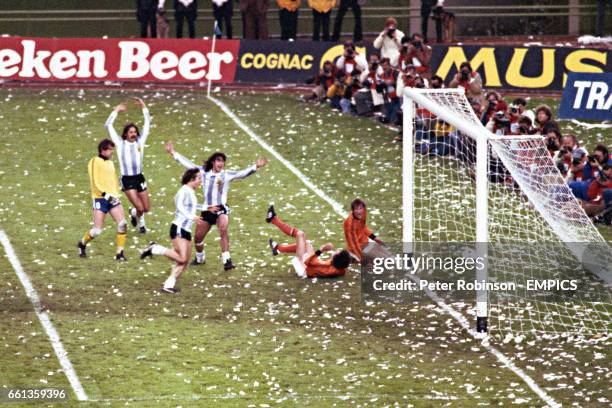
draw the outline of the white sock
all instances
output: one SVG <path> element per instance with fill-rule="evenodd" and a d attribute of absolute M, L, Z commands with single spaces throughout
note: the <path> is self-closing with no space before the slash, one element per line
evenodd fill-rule
<path fill-rule="evenodd" d="M 131 208 L 130 210 L 130 214 L 132 217 L 136 217 L 137 215 L 137 210 L 135 208 Z"/>
<path fill-rule="evenodd" d="M 164 255 L 166 248 L 158 244 L 154 244 L 151 249 L 152 250 L 152 254 L 157 255 Z"/>
<path fill-rule="evenodd" d="M 139 225 L 137 226 L 141 227 L 145 227 L 145 222 L 144 213 L 139 219 Z"/>
<path fill-rule="evenodd" d="M 174 287 L 176 283 L 176 279 L 175 277 L 171 275 L 172 276 L 168 277 L 164 283 L 164 288 L 174 288 Z"/>
<path fill-rule="evenodd" d="M 222 253 L 222 262 L 225 263 L 230 259 L 230 252 L 228 251 L 226 251 Z"/>
<path fill-rule="evenodd" d="M 200 263 L 204 262 L 205 256 L 205 255 L 204 251 L 200 252 L 196 252 L 196 259 L 198 263 Z"/>

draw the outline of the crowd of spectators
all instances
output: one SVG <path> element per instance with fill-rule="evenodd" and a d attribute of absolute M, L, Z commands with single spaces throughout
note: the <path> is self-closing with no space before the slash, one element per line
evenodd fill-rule
<path fill-rule="evenodd" d="M 352 9 L 354 20 L 353 41 L 361 41 L 363 38 L 360 0 L 307 0 L 308 7 L 312 10 L 313 20 L 313 26 L 312 37 L 313 41 L 339 41 L 343 20 L 348 9 Z M 136 0 L 136 16 L 140 26 L 140 35 L 144 38 L 168 38 L 168 19 L 166 15 L 166 0 Z M 243 38 L 248 39 L 257 39 L 264 40 L 269 38 L 267 16 L 270 0 L 239 0 L 239 8 L 242 18 Z M 295 40 L 297 36 L 299 10 L 302 0 L 276 0 L 278 8 L 282 40 Z M 182 38 L 184 22 L 187 21 L 189 38 L 195 38 L 195 23 L 198 13 L 198 7 L 197 0 L 173 0 L 173 5 L 176 28 L 176 38 Z M 213 13 L 216 23 L 215 36 L 220 39 L 224 33 L 226 38 L 233 39 L 232 19 L 233 13 L 233 0 L 212 0 Z M 333 28 L 333 33 L 330 37 L 330 23 L 332 8 L 338 6 Z M 161 25 L 164 29 L 158 30 Z"/>
<path fill-rule="evenodd" d="M 361 0 L 305 0 L 312 13 L 312 41 L 339 41 L 344 18 L 350 8 L 352 12 L 354 22 L 353 33 L 353 42 L 363 41 Z M 168 38 L 168 19 L 166 13 L 166 0 L 136 0 L 136 16 L 139 23 L 141 38 Z M 270 0 L 239 0 L 239 8 L 242 18 L 243 38 L 248 39 L 269 39 L 267 16 Z M 279 15 L 280 35 L 281 40 L 293 40 L 297 39 L 299 10 L 303 0 L 276 0 Z M 189 38 L 196 38 L 195 22 L 198 14 L 198 0 L 173 0 L 174 17 L 176 28 L 176 38 L 183 38 L 183 22 L 187 21 Z M 221 38 L 224 34 L 227 39 L 233 39 L 232 17 L 233 13 L 233 0 L 212 0 L 212 9 L 216 24 L 214 36 Z M 428 21 L 433 11 L 432 19 L 436 21 L 436 34 L 438 43 L 444 41 L 443 31 L 449 27 L 444 21 L 445 16 L 452 15 L 442 9 L 443 0 L 422 0 L 423 7 L 421 11 L 423 22 L 423 27 L 426 33 Z M 332 33 L 330 36 L 330 25 L 332 10 L 337 7 Z M 381 38 L 384 49 L 394 48 L 389 39 Z M 403 34 L 398 31 L 398 36 L 392 37 L 396 41 L 402 41 Z M 396 65 L 397 61 L 392 59 L 392 64 Z M 164 29 L 158 30 L 161 25 Z"/>
<path fill-rule="evenodd" d="M 344 53 L 335 61 L 325 61 L 318 75 L 310 80 L 314 87 L 307 100 L 330 104 L 331 108 L 346 114 L 376 117 L 379 121 L 400 127 L 400 133 L 395 140 L 401 141 L 403 91 L 405 87 L 424 88 L 453 88 L 462 87 L 475 115 L 488 130 L 497 136 L 524 135 L 541 135 L 552 160 L 589 216 L 593 216 L 594 220 L 610 224 L 612 219 L 612 155 L 609 146 L 599 144 L 590 152 L 580 145 L 575 135 L 562 132 L 549 105 L 540 105 L 530 109 L 526 98 L 518 97 L 506 100 L 498 91 L 484 91 L 482 77 L 468 62 L 463 62 L 448 84 L 438 76 L 432 76 L 430 70 L 431 48 L 425 43 L 422 35 L 418 33 L 407 35 L 400 31 L 394 18 L 388 18 L 383 30 L 374 41 L 374 46 L 380 52 L 370 54 L 367 59 L 360 53 L 352 42 L 344 42 Z M 449 125 L 440 120 L 433 120 L 429 112 L 417 108 L 417 121 L 415 125 L 415 137 L 418 153 L 434 156 L 452 156 L 458 159 L 474 162 L 475 147 L 469 138 L 462 137 Z M 490 157 L 490 181 L 516 185 L 498 158 Z"/>

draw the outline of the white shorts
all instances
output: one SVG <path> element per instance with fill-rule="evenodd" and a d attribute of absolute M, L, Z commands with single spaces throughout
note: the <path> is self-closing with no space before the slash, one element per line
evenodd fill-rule
<path fill-rule="evenodd" d="M 294 268 L 296 273 L 298 277 L 303 278 L 307 278 L 305 262 L 311 254 L 306 253 L 301 257 L 296 256 L 292 258 L 291 263 Z"/>

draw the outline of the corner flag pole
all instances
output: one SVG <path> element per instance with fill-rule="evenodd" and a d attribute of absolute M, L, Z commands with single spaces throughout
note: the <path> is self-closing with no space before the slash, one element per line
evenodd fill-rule
<path fill-rule="evenodd" d="M 217 21 L 215 20 L 213 32 L 212 45 L 211 53 L 214 53 L 215 51 L 216 40 L 218 27 L 217 26 Z M 207 97 L 210 97 L 211 89 L 211 80 L 210 77 L 208 81 L 207 92 Z"/>

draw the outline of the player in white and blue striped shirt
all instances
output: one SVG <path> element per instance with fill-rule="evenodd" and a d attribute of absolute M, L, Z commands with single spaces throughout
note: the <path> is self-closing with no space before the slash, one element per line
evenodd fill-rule
<path fill-rule="evenodd" d="M 205 222 L 203 226 L 195 229 L 196 258 L 191 264 L 201 264 L 205 263 L 204 240 L 212 225 L 217 225 L 221 239 L 222 261 L 226 271 L 234 268 L 230 255 L 228 227 L 229 223 L 229 208 L 227 204 L 227 197 L 230 183 L 235 180 L 243 179 L 253 174 L 260 168 L 266 165 L 268 161 L 264 158 L 257 159 L 256 163 L 240 171 L 225 170 L 226 157 L 224 153 L 216 152 L 209 157 L 203 166 L 198 166 L 174 150 L 172 143 L 168 142 L 165 149 L 182 165 L 189 168 L 198 168 L 203 174 L 202 186 L 204 201 L 202 208 L 201 218 Z"/>
<path fill-rule="evenodd" d="M 201 184 L 202 179 L 200 170 L 196 168 L 191 168 L 184 173 L 181 181 L 183 185 L 179 190 L 175 196 L 175 205 L 176 207 L 175 216 L 170 228 L 170 236 L 173 245 L 173 249 L 166 248 L 153 242 L 141 253 L 141 259 L 154 255 L 163 255 L 175 261 L 176 263 L 172 270 L 171 274 L 164 283 L 162 291 L 169 293 L 176 293 L 180 290 L 175 287 L 176 281 L 188 265 L 191 255 L 191 229 L 194 222 L 198 227 L 205 223 L 197 214 L 198 207 L 195 191 Z"/>
<path fill-rule="evenodd" d="M 151 120 L 149 112 L 141 98 L 133 97 L 135 104 L 141 108 L 144 116 L 144 123 L 141 133 L 135 123 L 129 123 L 124 126 L 121 138 L 115 130 L 113 124 L 119 113 L 127 111 L 127 106 L 125 102 L 119 104 L 110 115 L 105 123 L 105 127 L 116 146 L 121 174 L 121 187 L 133 206 L 129 210 L 132 226 L 138 226 L 141 233 L 146 233 L 144 214 L 150 210 L 150 201 L 147 189 L 147 185 L 143 173 L 144 148 L 149 133 Z"/>

